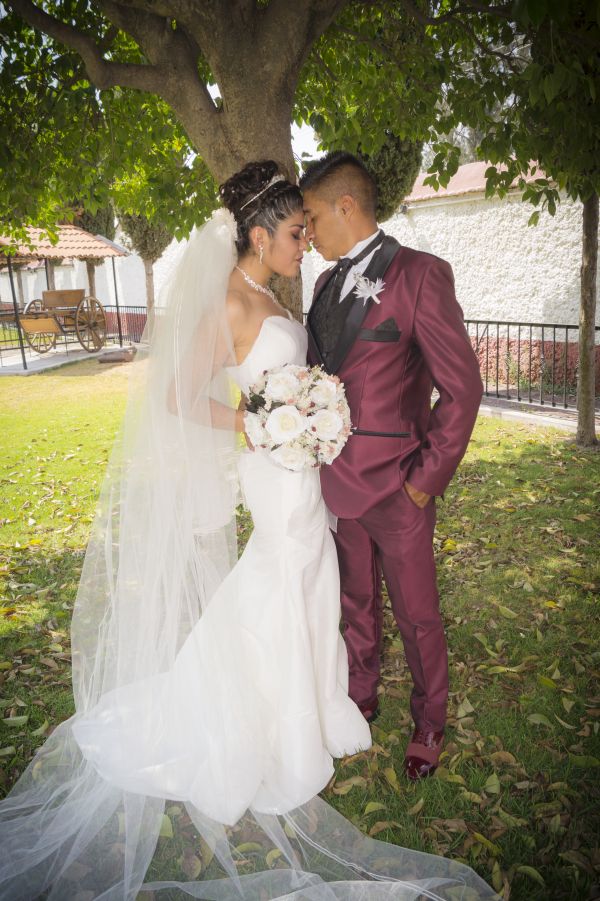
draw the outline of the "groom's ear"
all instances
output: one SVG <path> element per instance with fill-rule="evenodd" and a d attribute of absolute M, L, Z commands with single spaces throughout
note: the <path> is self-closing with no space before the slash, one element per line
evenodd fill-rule
<path fill-rule="evenodd" d="M 339 214 L 349 220 L 355 212 L 357 207 L 356 199 L 351 194 L 343 194 L 337 199 L 336 204 Z"/>

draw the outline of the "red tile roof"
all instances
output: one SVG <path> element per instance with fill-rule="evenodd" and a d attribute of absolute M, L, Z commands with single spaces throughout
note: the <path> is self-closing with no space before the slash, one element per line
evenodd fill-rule
<path fill-rule="evenodd" d="M 409 196 L 405 197 L 405 203 L 414 203 L 439 198 L 445 198 L 485 192 L 486 183 L 485 172 L 491 163 L 478 161 L 460 166 L 456 173 L 451 179 L 447 187 L 436 190 L 430 186 L 422 184 L 428 173 L 421 173 L 417 179 Z M 531 181 L 539 177 L 545 177 L 543 171 L 539 170 L 536 174 L 529 176 L 526 180 Z M 501 171 L 507 168 L 499 164 L 497 168 Z"/>
<path fill-rule="evenodd" d="M 128 251 L 111 241 L 99 235 L 94 235 L 73 225 L 68 224 L 58 226 L 59 242 L 53 245 L 42 229 L 32 227 L 27 229 L 30 241 L 34 249 L 32 250 L 25 244 L 18 245 L 17 253 L 12 260 L 17 261 L 36 259 L 46 259 L 69 258 L 84 259 L 88 258 L 101 259 L 108 257 L 116 257 L 128 255 Z M 0 235 L 0 254 L 4 253 L 2 248 L 13 244 L 10 238 Z"/>

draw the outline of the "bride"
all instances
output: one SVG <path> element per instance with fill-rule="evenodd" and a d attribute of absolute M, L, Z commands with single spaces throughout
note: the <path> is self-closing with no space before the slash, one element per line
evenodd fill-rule
<path fill-rule="evenodd" d="M 170 283 L 164 316 L 157 316 L 146 360 L 136 360 L 124 428 L 113 452 L 86 555 L 72 623 L 73 680 L 76 714 L 57 727 L 0 808 L 0 898 L 13 901 L 153 898 L 261 899 L 472 899 L 496 896 L 466 865 L 368 839 L 317 795 L 333 776 L 333 759 L 370 748 L 369 726 L 347 692 L 348 660 L 339 628 L 340 609 L 337 559 L 315 468 L 291 473 L 245 442 L 244 396 L 263 371 L 287 363 L 306 364 L 306 336 L 302 325 L 291 319 L 268 286 L 271 275 L 297 276 L 305 246 L 301 192 L 268 161 L 250 164 L 220 187 L 222 208 L 192 236 Z M 238 487 L 255 526 L 242 555 L 236 563 L 235 534 Z"/>

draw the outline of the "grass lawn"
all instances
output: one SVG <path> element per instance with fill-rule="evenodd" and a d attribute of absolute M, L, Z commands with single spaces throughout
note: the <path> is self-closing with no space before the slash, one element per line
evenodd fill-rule
<path fill-rule="evenodd" d="M 468 454 L 439 508 L 436 543 L 443 608 L 448 630 L 451 670 L 450 725 L 444 759 L 435 777 L 417 786 L 404 782 L 401 763 L 411 724 L 408 715 L 409 680 L 398 635 L 387 609 L 381 706 L 373 750 L 339 762 L 325 797 L 366 832 L 388 841 L 465 860 L 510 899 L 589 899 L 597 897 L 600 869 L 600 695 L 599 550 L 600 454 L 579 450 L 561 433 L 484 419 L 478 423 Z M 72 712 L 69 661 L 69 621 L 89 528 L 106 461 L 124 409 L 129 364 L 101 365 L 92 359 L 41 375 L 0 379 L 0 621 L 1 651 L 0 788 L 6 792 L 52 727 Z M 177 869 L 165 837 L 158 852 Z M 245 518 L 239 522 L 242 542 L 249 531 Z"/>

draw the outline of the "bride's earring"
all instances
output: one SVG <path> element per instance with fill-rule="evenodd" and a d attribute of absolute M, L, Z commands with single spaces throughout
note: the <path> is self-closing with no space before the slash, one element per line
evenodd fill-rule
<path fill-rule="evenodd" d="M 259 244 L 259 261 L 262 265 L 263 260 L 263 256 L 264 250 L 263 244 Z"/>

